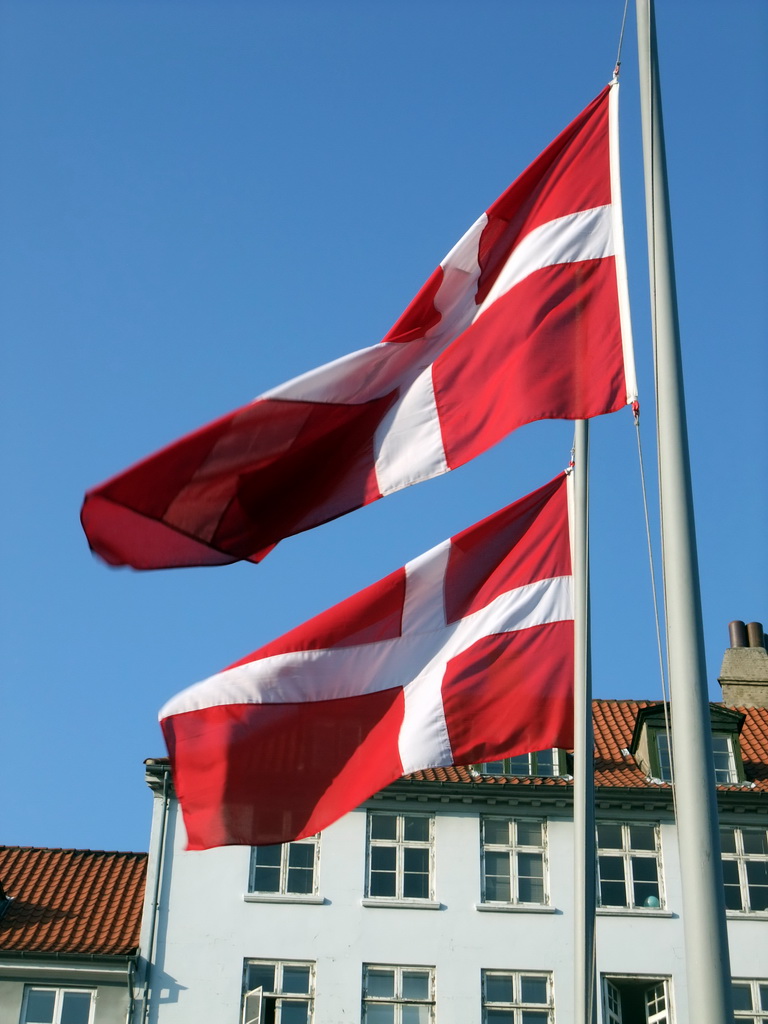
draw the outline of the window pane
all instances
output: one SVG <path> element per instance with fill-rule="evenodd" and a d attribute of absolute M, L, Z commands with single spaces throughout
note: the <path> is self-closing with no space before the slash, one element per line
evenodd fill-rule
<path fill-rule="evenodd" d="M 409 898 L 429 898 L 429 850 L 420 848 L 407 848 L 403 850 L 404 860 L 403 889 L 403 896 Z"/>
<path fill-rule="evenodd" d="M 514 1014 L 514 1010 L 498 1009 L 488 1009 L 486 1013 L 488 1024 L 515 1024 Z"/>
<path fill-rule="evenodd" d="M 393 970 L 384 970 L 372 969 L 367 971 L 367 995 L 385 998 L 390 998 L 394 997 L 394 982 L 395 974 Z"/>
<path fill-rule="evenodd" d="M 91 1002 L 91 994 L 87 992 L 65 992 L 63 995 L 60 1024 L 88 1024 Z"/>
<path fill-rule="evenodd" d="M 265 993 L 270 993 L 275 991 L 275 967 L 271 964 L 249 964 L 248 968 L 246 986 L 247 991 L 251 991 L 257 988 L 261 987 Z"/>
<path fill-rule="evenodd" d="M 504 845 L 508 845 L 509 841 L 510 822 L 494 819 L 486 819 L 484 823 L 484 837 L 486 844 Z"/>
<path fill-rule="evenodd" d="M 768 910 L 768 862 L 754 861 L 746 861 L 746 867 L 749 895 L 750 908 L 753 912 Z"/>
<path fill-rule="evenodd" d="M 296 867 L 311 868 L 314 863 L 315 848 L 314 844 L 302 843 L 290 843 L 288 861 L 290 867 Z"/>
<path fill-rule="evenodd" d="M 656 850 L 655 833 L 655 827 L 648 825 L 631 825 L 629 830 L 630 832 L 630 845 L 633 850 Z"/>
<path fill-rule="evenodd" d="M 764 831 L 756 831 L 746 830 L 742 833 L 744 850 L 746 854 L 755 854 L 764 856 L 768 856 L 768 834 Z"/>
<path fill-rule="evenodd" d="M 611 856 L 601 856 L 598 858 L 599 868 L 599 873 L 601 882 L 618 881 L 624 882 L 624 863 L 623 858 Z"/>
<path fill-rule="evenodd" d="M 402 997 L 408 999 L 419 999 L 426 1000 L 430 998 L 429 983 L 429 973 L 425 971 L 416 971 L 404 970 L 402 976 Z"/>
<path fill-rule="evenodd" d="M 504 775 L 504 761 L 494 761 L 492 762 L 487 762 L 481 766 L 483 773 L 495 775 Z"/>
<path fill-rule="evenodd" d="M 371 816 L 371 837 L 375 839 L 388 839 L 392 840 L 396 839 L 397 819 L 397 815 L 391 814 L 376 814 Z"/>
<path fill-rule="evenodd" d="M 526 754 L 509 758 L 507 764 L 507 773 L 513 775 L 530 775 L 530 755 Z"/>
<path fill-rule="evenodd" d="M 429 1024 L 430 1018 L 431 1008 L 425 1005 L 415 1006 L 404 1005 L 402 1008 L 402 1024 Z"/>
<path fill-rule="evenodd" d="M 612 849 L 623 849 L 621 825 L 611 824 L 600 824 L 597 826 L 598 838 L 598 844 L 601 848 Z"/>
<path fill-rule="evenodd" d="M 504 859 L 506 864 L 506 874 L 503 869 L 499 872 L 494 874 L 486 873 L 485 886 L 485 896 L 486 900 L 494 902 L 509 902 L 511 899 L 511 886 L 509 872 L 509 859 L 507 855 Z"/>
<path fill-rule="evenodd" d="M 279 892 L 280 874 L 280 868 L 271 868 L 255 866 L 253 876 L 253 888 L 255 892 L 274 893 Z"/>
<path fill-rule="evenodd" d="M 310 894 L 313 890 L 313 873 L 312 869 L 297 868 L 289 868 L 286 886 L 288 893 L 299 894 Z"/>
<path fill-rule="evenodd" d="M 292 1001 L 281 1000 L 281 1014 L 280 1016 L 281 1024 L 306 1024 L 309 1020 L 309 1003 L 306 1001 Z"/>
<path fill-rule="evenodd" d="M 38 990 L 29 990 L 27 999 L 26 1020 L 30 1024 L 51 1024 L 53 1020 L 56 993 L 52 991 Z"/>
<path fill-rule="evenodd" d="M 750 985 L 746 984 L 733 983 L 732 988 L 733 1004 L 735 1010 L 752 1010 L 752 1004 L 751 989 Z"/>
<path fill-rule="evenodd" d="M 282 846 L 278 845 L 257 847 L 253 851 L 253 856 L 254 864 L 270 867 L 280 867 Z"/>
<path fill-rule="evenodd" d="M 429 837 L 430 819 L 426 817 L 404 815 L 404 838 L 408 841 L 429 842 Z"/>
<path fill-rule="evenodd" d="M 310 991 L 310 967 L 301 965 L 287 965 L 283 968 L 282 991 L 286 993 L 304 993 L 308 994 Z"/>
<path fill-rule="evenodd" d="M 366 1015 L 365 1017 L 367 1024 L 394 1024 L 394 1017 L 395 1007 L 390 1004 L 376 1004 L 372 1003 L 366 1005 Z"/>
<path fill-rule="evenodd" d="M 624 884 L 616 882 L 600 882 L 600 903 L 604 906 L 626 906 L 626 894 Z"/>
<path fill-rule="evenodd" d="M 527 845 L 542 846 L 542 822 L 519 821 L 517 824 L 517 841 L 519 845 Z"/>
<path fill-rule="evenodd" d="M 536 753 L 536 774 L 540 776 L 552 776 L 556 774 L 557 756 L 556 751 L 551 748 Z"/>
<path fill-rule="evenodd" d="M 518 853 L 519 900 L 523 902 L 539 903 L 543 901 L 543 857 L 539 854 L 534 854 Z"/>
<path fill-rule="evenodd" d="M 521 1001 L 524 1003 L 536 1003 L 547 1004 L 547 982 L 546 978 L 541 977 L 521 976 Z"/>
<path fill-rule="evenodd" d="M 759 988 L 760 996 L 760 1010 L 768 1010 L 768 984 L 760 984 Z"/>
<path fill-rule="evenodd" d="M 486 987 L 486 1000 L 489 1002 L 505 1002 L 510 1003 L 514 1000 L 513 977 L 495 974 L 490 974 L 485 977 Z"/>
<path fill-rule="evenodd" d="M 540 1024 L 548 1022 L 550 1019 L 548 1011 L 530 1010 L 523 1010 L 521 1017 L 521 1024 Z"/>
<path fill-rule="evenodd" d="M 736 852 L 735 830 L 731 828 L 720 828 L 720 838 L 721 848 L 723 852 L 734 853 Z"/>
<path fill-rule="evenodd" d="M 739 880 L 738 865 L 735 861 L 729 861 L 723 860 L 722 867 L 724 879 L 725 901 L 726 909 L 735 910 L 743 910 L 742 906 L 741 889 Z"/>

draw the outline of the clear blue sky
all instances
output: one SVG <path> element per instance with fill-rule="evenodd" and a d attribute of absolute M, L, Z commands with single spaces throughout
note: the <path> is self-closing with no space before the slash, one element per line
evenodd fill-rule
<path fill-rule="evenodd" d="M 469 466 L 282 544 L 262 565 L 143 574 L 110 570 L 91 557 L 77 519 L 83 491 L 144 455 L 298 373 L 380 339 L 448 249 L 480 213 L 611 77 L 618 42 L 622 0 L 517 0 L 282 1 L 188 0 L 6 0 L 0 11 L 2 444 L 2 825 L 0 843 L 146 850 L 151 800 L 143 781 L 142 759 L 164 754 L 156 711 L 171 696 L 554 476 L 566 464 L 573 431 L 569 424 L 533 424 Z M 661 58 L 709 673 L 713 699 L 729 619 L 768 620 L 766 402 L 768 5 L 762 0 L 659 3 Z M 627 411 L 595 421 L 592 436 L 595 695 L 658 698 L 660 691 L 633 427 Z M 631 4 L 621 77 L 625 215 L 646 459 L 654 471 L 653 407 L 634 14 Z"/>

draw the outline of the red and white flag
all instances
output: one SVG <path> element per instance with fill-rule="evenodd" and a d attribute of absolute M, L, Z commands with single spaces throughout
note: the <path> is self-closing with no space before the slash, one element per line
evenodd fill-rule
<path fill-rule="evenodd" d="M 109 563 L 142 569 L 261 560 L 280 539 L 309 529 L 419 481 L 427 480 L 468 462 L 524 423 L 547 418 L 580 419 L 614 411 L 636 397 L 628 312 L 618 172 L 617 84 L 603 91 L 476 222 L 450 252 L 382 342 L 339 359 L 260 396 L 250 404 L 184 438 L 87 493 L 81 519 L 92 549 Z"/>
<path fill-rule="evenodd" d="M 399 570 L 171 700 L 160 713 L 191 850 L 234 844 L 274 844 L 316 833 L 403 774 L 432 767 L 483 762 L 545 748 L 573 746 L 573 626 L 571 560 L 566 477 L 564 473 L 549 484 L 428 551 Z"/>

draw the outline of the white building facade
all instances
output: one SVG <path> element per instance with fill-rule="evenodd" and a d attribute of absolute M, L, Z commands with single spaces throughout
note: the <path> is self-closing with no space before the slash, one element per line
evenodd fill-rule
<path fill-rule="evenodd" d="M 570 763 L 564 752 L 541 752 L 525 761 L 418 773 L 398 781 L 316 837 L 280 847 L 186 852 L 184 829 L 165 761 L 147 761 L 147 780 L 156 794 L 134 1024 L 343 1024 L 566 1024 L 573 1019 L 573 832 Z M 600 986 L 598 1017 L 606 1024 L 689 1022 L 678 849 L 661 722 L 663 707 L 628 701 L 596 701 L 595 705 L 598 871 L 597 967 Z M 768 1023 L 768 709 L 764 706 L 713 707 L 729 935 L 737 1022 Z"/>

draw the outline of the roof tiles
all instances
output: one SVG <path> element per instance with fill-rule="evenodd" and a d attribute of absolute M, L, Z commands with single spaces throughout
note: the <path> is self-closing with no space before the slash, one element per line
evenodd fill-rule
<path fill-rule="evenodd" d="M 19 847 L 0 847 L 0 884 L 10 902 L 0 920 L 0 951 L 104 955 L 131 955 L 138 946 L 147 861 L 147 854 Z"/>

